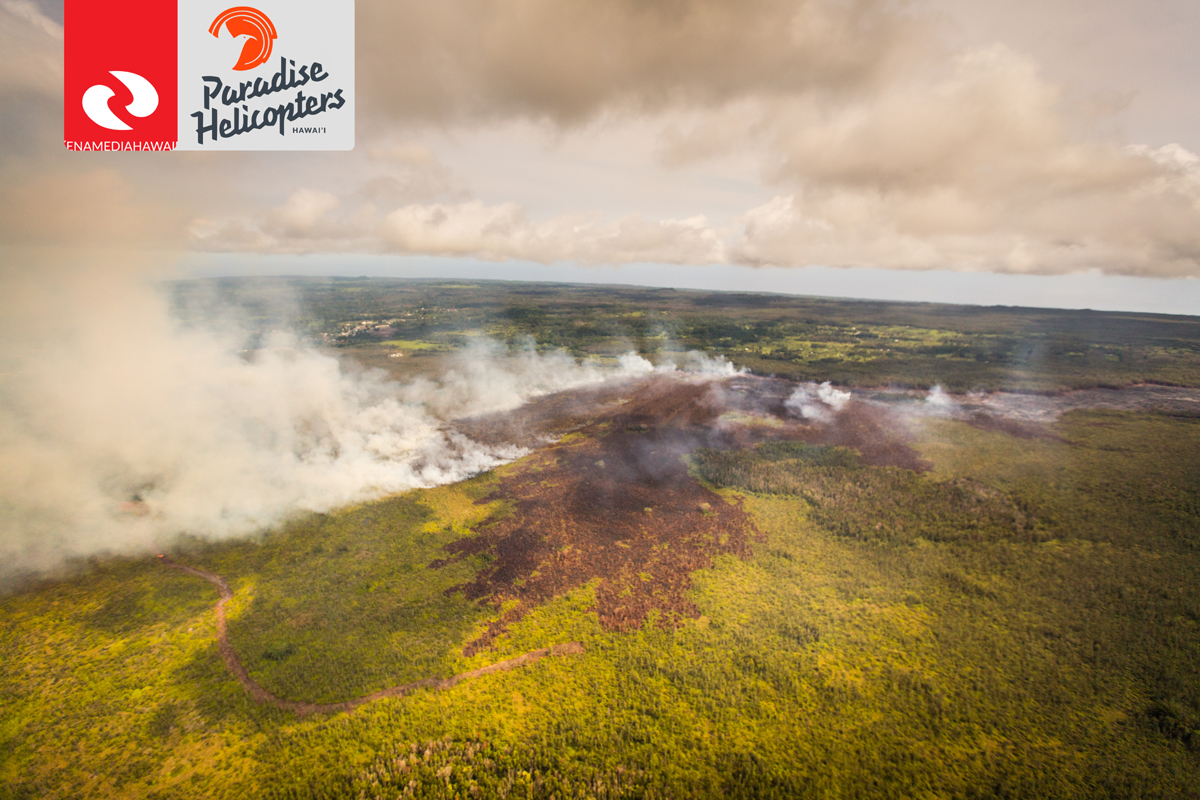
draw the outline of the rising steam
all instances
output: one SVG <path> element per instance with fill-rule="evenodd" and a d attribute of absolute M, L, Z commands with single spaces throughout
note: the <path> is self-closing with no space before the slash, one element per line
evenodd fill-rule
<path fill-rule="evenodd" d="M 831 421 L 835 415 L 845 407 L 852 397 L 851 392 L 835 389 L 831 382 L 827 381 L 818 385 L 810 383 L 798 386 L 784 404 L 789 411 L 807 420 L 824 423 Z"/>

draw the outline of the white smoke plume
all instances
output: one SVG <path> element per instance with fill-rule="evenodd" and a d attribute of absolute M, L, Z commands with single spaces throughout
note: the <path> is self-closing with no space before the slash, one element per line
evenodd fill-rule
<path fill-rule="evenodd" d="M 399 389 L 401 397 L 410 404 L 421 405 L 444 420 L 510 410 L 516 408 L 531 398 L 614 379 L 625 379 L 648 374 L 654 370 L 652 363 L 632 351 L 620 356 L 616 368 L 595 362 L 579 363 L 565 351 L 538 352 L 531 340 L 511 354 L 503 344 L 488 340 L 475 340 L 460 354 L 451 370 L 436 380 L 422 379 Z"/>
<path fill-rule="evenodd" d="M 655 368 L 652 362 L 634 352 L 630 352 L 619 357 L 618 362 L 621 369 L 631 375 L 644 375 L 652 373 Z"/>
<path fill-rule="evenodd" d="M 797 387 L 785 403 L 785 407 L 803 418 L 814 422 L 825 423 L 832 421 L 835 415 L 843 409 L 852 397 L 851 392 L 836 389 L 827 381 L 820 384 L 805 384 Z"/>
<path fill-rule="evenodd" d="M 672 359 L 664 360 L 655 370 L 659 372 L 668 372 L 681 371 L 696 376 L 706 378 L 724 378 L 746 373 L 747 369 L 743 367 L 737 367 L 727 359 L 722 356 L 711 356 L 699 351 L 693 350 L 686 352 L 678 364 Z"/>
<path fill-rule="evenodd" d="M 929 391 L 924 402 L 928 409 L 936 414 L 948 416 L 954 416 L 959 410 L 959 405 L 957 401 L 939 385 L 934 385 Z"/>
<path fill-rule="evenodd" d="M 650 362 L 630 353 L 614 367 L 578 363 L 565 353 L 540 354 L 531 348 L 512 353 L 495 343 L 480 343 L 462 353 L 445 375 L 402 385 L 346 365 L 281 333 L 250 355 L 241 351 L 243 335 L 234 330 L 186 329 L 173 319 L 164 300 L 134 280 L 105 291 L 69 276 L 62 293 L 48 293 L 49 282 L 39 278 L 25 285 L 35 302 L 29 312 L 9 319 L 10 360 L 0 365 L 0 553 L 0 573 L 50 570 L 67 559 L 95 554 L 145 552 L 184 532 L 210 538 L 251 533 L 304 511 L 322 511 L 408 489 L 457 481 L 518 457 L 525 451 L 509 446 L 484 446 L 456 433 L 445 424 L 449 419 L 514 408 L 535 395 L 646 373 Z"/>

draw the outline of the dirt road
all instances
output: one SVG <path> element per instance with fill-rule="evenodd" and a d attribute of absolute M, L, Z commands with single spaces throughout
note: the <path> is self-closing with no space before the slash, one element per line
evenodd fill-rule
<path fill-rule="evenodd" d="M 366 703 L 383 698 L 402 697 L 418 689 L 447 689 L 467 680 L 528 665 L 548 656 L 565 656 L 584 652 L 583 646 L 577 642 L 558 644 L 532 651 L 513 658 L 446 678 L 428 678 L 410 683 L 386 688 L 363 697 L 336 703 L 317 704 L 285 700 L 270 693 L 254 680 L 241 662 L 228 639 L 225 605 L 234 596 L 226 580 L 218 575 L 174 562 L 168 557 L 160 554 L 159 559 L 164 566 L 193 575 L 209 582 L 217 588 L 220 596 L 214 608 L 217 619 L 217 631 L 218 647 L 227 668 L 255 701 L 295 713 L 300 716 L 348 711 Z"/>

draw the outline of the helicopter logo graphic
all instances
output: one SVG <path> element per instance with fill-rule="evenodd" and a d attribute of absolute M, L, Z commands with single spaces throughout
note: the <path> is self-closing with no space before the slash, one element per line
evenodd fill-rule
<path fill-rule="evenodd" d="M 263 12 L 251 7 L 244 6 L 230 8 L 222 12 L 213 20 L 208 30 L 215 37 L 219 36 L 220 29 L 224 27 L 232 37 L 247 36 L 238 61 L 232 68 L 237 71 L 250 70 L 266 62 L 271 54 L 277 34 L 274 24 Z"/>

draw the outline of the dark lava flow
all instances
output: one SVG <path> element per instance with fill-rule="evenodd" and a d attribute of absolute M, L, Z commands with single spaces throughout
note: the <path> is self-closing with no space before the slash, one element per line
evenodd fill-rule
<path fill-rule="evenodd" d="M 598 579 L 595 610 L 606 630 L 638 628 L 654 610 L 660 625 L 668 626 L 699 613 L 686 596 L 694 570 L 710 567 L 717 555 L 747 556 L 759 535 L 740 503 L 728 503 L 690 475 L 683 457 L 698 448 L 744 448 L 765 440 L 794 440 L 856 448 L 866 463 L 927 469 L 883 408 L 852 401 L 827 424 L 809 424 L 792 414 L 785 403 L 796 386 L 786 381 L 742 376 L 720 380 L 667 375 L 550 397 L 511 414 L 461 422 L 458 429 L 479 440 L 533 441 L 551 432 L 575 432 L 529 456 L 481 502 L 508 501 L 510 512 L 485 525 L 476 536 L 447 545 L 448 558 L 430 565 L 434 567 L 484 553 L 492 560 L 471 582 L 451 589 L 496 608 L 517 601 L 464 650 L 467 656 L 487 647 L 512 624 L 535 607 L 567 591 Z"/>

